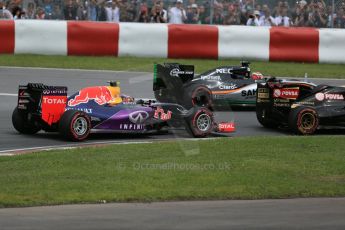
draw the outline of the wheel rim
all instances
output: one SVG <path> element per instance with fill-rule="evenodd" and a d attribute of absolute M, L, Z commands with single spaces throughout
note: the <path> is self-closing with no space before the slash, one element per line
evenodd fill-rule
<path fill-rule="evenodd" d="M 87 132 L 88 124 L 87 120 L 83 117 L 79 117 L 74 121 L 73 128 L 74 132 L 79 136 L 81 136 L 85 134 Z"/>
<path fill-rule="evenodd" d="M 301 128 L 305 130 L 307 130 L 312 129 L 315 125 L 316 120 L 314 114 L 310 113 L 304 113 L 301 118 Z"/>
<path fill-rule="evenodd" d="M 203 132 L 208 131 L 211 125 L 211 119 L 209 115 L 207 114 L 201 114 L 197 119 L 196 124 L 198 129 Z"/>

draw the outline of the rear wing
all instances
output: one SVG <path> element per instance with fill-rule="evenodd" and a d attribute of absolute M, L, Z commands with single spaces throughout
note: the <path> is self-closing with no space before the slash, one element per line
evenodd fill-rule
<path fill-rule="evenodd" d="M 31 114 L 40 116 L 48 125 L 58 122 L 65 109 L 67 101 L 67 87 L 63 86 L 49 86 L 39 83 L 29 83 L 26 85 L 20 85 L 18 91 L 18 99 L 17 108 L 22 111 L 24 111 Z"/>
<path fill-rule="evenodd" d="M 192 65 L 183 65 L 176 63 L 166 63 L 162 65 L 160 64 L 154 64 L 154 69 L 153 90 L 156 91 L 162 89 L 177 90 L 181 90 L 183 85 L 184 84 L 190 81 L 194 78 L 194 66 Z"/>

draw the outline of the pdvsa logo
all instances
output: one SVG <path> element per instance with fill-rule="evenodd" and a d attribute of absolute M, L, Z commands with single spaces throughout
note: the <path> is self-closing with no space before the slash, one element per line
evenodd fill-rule
<path fill-rule="evenodd" d="M 141 124 L 145 122 L 149 117 L 149 114 L 145 111 L 136 111 L 129 114 L 129 119 L 132 123 L 137 124 Z"/>
<path fill-rule="evenodd" d="M 344 96 L 342 94 L 338 94 L 324 93 L 317 93 L 315 96 L 316 100 L 320 101 L 329 100 L 344 100 Z"/>

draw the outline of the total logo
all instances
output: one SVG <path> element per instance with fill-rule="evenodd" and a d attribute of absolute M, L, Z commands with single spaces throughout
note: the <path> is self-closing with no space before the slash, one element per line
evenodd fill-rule
<path fill-rule="evenodd" d="M 275 89 L 273 93 L 274 98 L 278 98 L 291 99 L 297 99 L 299 95 L 299 89 L 297 88 L 284 88 L 280 89 Z"/>
<path fill-rule="evenodd" d="M 66 100 L 62 98 L 49 98 L 43 97 L 43 103 L 48 104 L 66 104 Z"/>
<path fill-rule="evenodd" d="M 149 118 L 149 114 L 145 111 L 136 111 L 129 114 L 129 119 L 132 123 L 137 124 L 142 124 Z"/>
<path fill-rule="evenodd" d="M 315 96 L 316 100 L 320 101 L 329 100 L 344 100 L 344 96 L 341 94 L 335 94 L 321 93 L 317 93 Z"/>
<path fill-rule="evenodd" d="M 235 125 L 235 123 L 233 122 L 221 122 L 223 123 L 219 123 L 218 126 L 218 130 L 221 132 L 234 132 L 236 130 Z"/>

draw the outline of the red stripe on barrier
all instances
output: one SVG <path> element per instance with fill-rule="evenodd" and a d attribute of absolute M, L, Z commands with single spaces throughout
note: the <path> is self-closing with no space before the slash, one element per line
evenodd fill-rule
<path fill-rule="evenodd" d="M 119 28 L 118 24 L 109 23 L 87 22 L 68 22 L 67 33 L 67 41 L 68 55 L 81 55 L 104 56 L 109 55 L 113 56 L 117 56 L 118 54 Z"/>
<path fill-rule="evenodd" d="M 5 54 L 12 54 L 14 53 L 15 45 L 15 25 L 14 21 L 4 20 L 2 21 L 0 21 L 0 53 Z"/>
<path fill-rule="evenodd" d="M 168 58 L 209 58 L 218 59 L 218 29 L 216 26 L 194 25 L 168 25 Z"/>
<path fill-rule="evenodd" d="M 274 27 L 270 29 L 270 61 L 292 61 L 299 62 L 318 62 L 319 58 L 319 31 L 315 29 L 311 28 L 284 28 Z"/>

